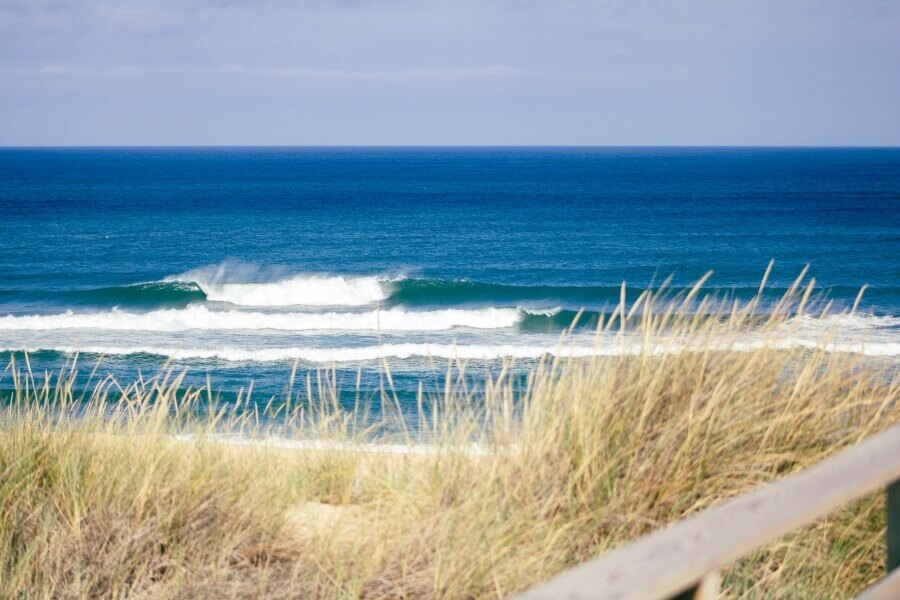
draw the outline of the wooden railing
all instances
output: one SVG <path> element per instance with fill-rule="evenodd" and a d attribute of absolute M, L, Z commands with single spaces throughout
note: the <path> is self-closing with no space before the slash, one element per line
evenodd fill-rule
<path fill-rule="evenodd" d="M 894 426 L 807 469 L 735 498 L 719 506 L 699 513 L 575 567 L 521 595 L 520 600 L 618 600 L 709 599 L 717 597 L 719 590 L 719 570 L 745 554 L 866 494 L 886 488 L 887 531 L 886 540 L 886 577 L 867 589 L 857 600 L 900 600 L 900 437 L 900 426 Z"/>

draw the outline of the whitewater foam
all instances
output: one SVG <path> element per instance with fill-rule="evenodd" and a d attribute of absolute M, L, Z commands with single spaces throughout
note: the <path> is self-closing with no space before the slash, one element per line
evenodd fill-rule
<path fill-rule="evenodd" d="M 832 314 L 820 317 L 812 315 L 806 315 L 795 317 L 786 322 L 783 329 L 800 328 L 812 331 L 824 331 L 828 330 L 841 331 L 852 331 L 859 332 L 879 330 L 900 329 L 900 317 L 854 313 L 849 313 Z"/>
<path fill-rule="evenodd" d="M 271 307 L 304 306 L 360 306 L 385 300 L 387 296 L 385 287 L 391 280 L 374 276 L 357 276 L 322 274 L 296 274 L 291 276 L 260 280 L 259 268 L 251 265 L 225 264 L 197 269 L 167 278 L 163 281 L 193 283 L 199 287 L 210 301 L 221 302 L 242 306 Z"/>
<path fill-rule="evenodd" d="M 514 327 L 521 319 L 521 312 L 511 308 L 451 309 L 428 311 L 407 311 L 401 308 L 355 312 L 304 313 L 300 312 L 274 313 L 233 310 L 217 311 L 202 305 L 192 305 L 182 309 L 166 309 L 140 313 L 115 310 L 99 313 L 66 313 L 51 315 L 8 316 L 0 317 L 0 330 L 21 330 L 42 331 L 62 329 L 97 329 L 101 330 L 170 332 L 196 330 L 269 330 L 292 331 L 337 330 L 396 331 L 436 331 L 462 327 L 481 329 Z"/>
<path fill-rule="evenodd" d="M 273 362 L 295 360 L 317 363 L 357 362 L 386 359 L 408 359 L 413 357 L 451 359 L 474 359 L 489 360 L 503 358 L 537 358 L 557 351 L 553 347 L 504 345 L 469 345 L 402 343 L 359 347 L 317 348 L 294 347 L 282 348 L 246 349 L 233 347 L 211 348 L 169 348 L 146 346 L 120 347 L 110 346 L 55 346 L 26 349 L 30 352 L 47 351 L 111 355 L 151 354 L 174 359 L 218 359 L 231 362 Z M 590 348 L 570 348 L 566 355 L 587 356 L 595 352 Z"/>
<path fill-rule="evenodd" d="M 299 347 L 249 349 L 233 347 L 209 348 L 187 348 L 140 346 L 119 347 L 113 346 L 78 346 L 65 345 L 30 348 L 8 348 L 0 350 L 4 352 L 23 350 L 31 352 L 47 351 L 111 355 L 149 354 L 174 359 L 212 359 L 230 362 L 275 362 L 299 360 L 312 363 L 350 363 L 388 359 L 428 358 L 458 360 L 536 359 L 546 356 L 559 356 L 565 358 L 577 358 L 599 356 L 671 354 L 688 351 L 706 351 L 711 350 L 748 352 L 765 348 L 780 350 L 804 349 L 854 353 L 875 357 L 892 357 L 900 355 L 900 342 L 842 342 L 797 338 L 747 338 L 738 340 L 733 339 L 717 342 L 678 343 L 664 342 L 654 345 L 644 346 L 639 342 L 588 346 L 568 345 L 545 346 L 535 345 L 466 345 L 411 343 L 385 344 L 374 346 L 327 348 Z"/>

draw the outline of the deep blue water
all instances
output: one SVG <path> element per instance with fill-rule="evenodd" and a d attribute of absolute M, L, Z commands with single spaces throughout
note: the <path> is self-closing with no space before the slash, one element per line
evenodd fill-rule
<path fill-rule="evenodd" d="M 862 284 L 869 284 L 862 305 L 885 355 L 896 355 L 900 309 L 900 149 L 883 149 L 479 148 L 417 149 L 235 148 L 149 149 L 0 149 L 0 350 L 37 350 L 37 366 L 56 366 L 77 350 L 109 353 L 108 369 L 125 374 L 156 369 L 170 356 L 202 377 L 209 373 L 220 389 L 236 389 L 250 380 L 274 394 L 283 387 L 295 358 L 304 370 L 335 363 L 349 374 L 363 368 L 365 385 L 377 387 L 378 356 L 386 356 L 408 390 L 429 371 L 426 355 L 535 356 L 554 341 L 571 313 L 544 314 L 553 309 L 607 311 L 617 300 L 622 280 L 634 291 L 674 274 L 674 285 L 688 285 L 711 269 L 710 284 L 740 295 L 753 294 L 770 259 L 775 259 L 770 295 L 780 294 L 805 266 L 840 307 L 850 305 Z"/>

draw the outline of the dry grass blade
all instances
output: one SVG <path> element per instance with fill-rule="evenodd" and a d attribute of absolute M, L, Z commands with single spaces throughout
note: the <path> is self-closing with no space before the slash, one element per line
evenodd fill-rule
<path fill-rule="evenodd" d="M 76 391 L 75 367 L 36 377 L 21 356 L 3 374 L 8 393 L 0 417 L 0 597 L 143 597 L 494 598 L 506 596 L 656 527 L 805 466 L 900 420 L 897 362 L 815 348 L 779 346 L 788 312 L 810 309 L 811 283 L 804 288 L 801 276 L 771 314 L 758 314 L 759 298 L 741 306 L 730 302 L 721 319 L 704 317 L 718 308 L 714 300 L 698 297 L 699 286 L 669 303 L 649 290 L 629 312 L 623 301 L 599 333 L 633 345 L 620 354 L 540 360 L 527 376 L 527 390 L 517 390 L 513 364 L 474 388 L 450 368 L 440 398 L 419 394 L 415 429 L 384 422 L 369 423 L 362 400 L 350 411 L 341 410 L 333 371 L 307 377 L 290 401 L 253 402 L 251 385 L 232 405 L 217 405 L 210 382 L 199 390 L 184 387 L 184 375 L 170 371 L 127 385 L 102 377 L 88 393 Z M 845 598 L 880 576 L 882 520 L 878 497 L 859 502 L 739 562 L 725 573 L 723 584 L 726 597 Z M 293 451 L 265 441 L 274 418 L 305 443 Z M 387 431 L 400 431 L 392 446 L 365 446 Z M 225 434 L 258 438 L 259 444 L 220 444 Z M 759 344 L 740 344 L 742 332 L 753 328 Z M 389 376 L 385 399 L 396 403 Z M 291 395 L 297 373 L 296 364 L 289 377 Z"/>

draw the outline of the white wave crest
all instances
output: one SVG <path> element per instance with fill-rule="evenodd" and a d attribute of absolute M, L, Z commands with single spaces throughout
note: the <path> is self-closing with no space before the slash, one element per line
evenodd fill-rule
<path fill-rule="evenodd" d="M 348 363 L 389 359 L 429 358 L 471 360 L 534 359 L 549 355 L 567 358 L 650 354 L 654 355 L 671 354 L 688 351 L 705 351 L 712 350 L 747 352 L 760 350 L 765 348 L 782 350 L 803 349 L 855 353 L 877 357 L 892 357 L 900 355 L 900 343 L 894 342 L 867 343 L 863 342 L 837 343 L 795 338 L 774 338 L 740 341 L 732 340 L 719 343 L 676 344 L 668 343 L 644 347 L 639 343 L 633 343 L 587 346 L 489 345 L 468 345 L 405 343 L 358 347 L 322 348 L 297 347 L 250 349 L 232 347 L 212 348 L 185 348 L 142 346 L 121 347 L 109 346 L 60 346 L 29 348 L 4 348 L 3 352 L 26 350 L 30 352 L 49 351 L 111 355 L 151 354 L 174 359 L 214 359 L 232 362 L 274 362 L 299 360 L 312 363 Z"/>
<path fill-rule="evenodd" d="M 99 313 L 65 313 L 53 315 L 9 316 L 0 317 L 0 330 L 21 330 L 42 331 L 62 329 L 96 329 L 100 330 L 173 332 L 195 330 L 269 330 L 292 331 L 335 330 L 400 331 L 437 331 L 461 327 L 488 329 L 512 327 L 520 321 L 521 314 L 513 308 L 453 309 L 426 311 L 409 311 L 399 308 L 362 312 L 292 313 L 272 313 L 231 310 L 213 311 L 202 305 L 193 305 L 183 309 L 168 309 L 139 313 L 115 310 Z"/>
<path fill-rule="evenodd" d="M 205 293 L 209 301 L 223 302 L 241 306 L 273 307 L 290 306 L 360 306 L 384 300 L 387 296 L 385 285 L 396 279 L 372 276 L 357 276 L 330 274 L 295 274 L 285 273 L 284 269 L 234 261 L 227 261 L 220 264 L 197 268 L 178 275 L 167 277 L 163 281 L 194 283 Z"/>
<path fill-rule="evenodd" d="M 554 353 L 554 349 L 541 346 L 487 345 L 458 346 L 450 344 L 438 344 L 403 343 L 358 347 L 318 348 L 291 347 L 282 348 L 248 349 L 229 347 L 207 349 L 199 348 L 169 348 L 145 346 L 124 347 L 90 346 L 57 346 L 26 349 L 30 352 L 43 351 L 113 355 L 150 354 L 175 359 L 216 359 L 235 362 L 271 362 L 295 360 L 318 363 L 356 362 L 385 359 L 406 359 L 414 357 L 450 359 L 478 359 L 487 360 L 503 358 L 535 358 Z M 566 355 L 585 356 L 594 353 L 591 348 L 575 348 L 573 354 L 567 351 Z M 4 353 L 13 349 L 3 349 Z"/>
<path fill-rule="evenodd" d="M 195 282 L 206 295 L 208 300 L 243 306 L 273 307 L 294 306 L 359 306 L 385 300 L 387 296 L 382 286 L 382 282 L 376 277 L 310 276 L 296 276 L 289 279 L 265 283 L 213 283 L 201 281 Z"/>
<path fill-rule="evenodd" d="M 821 317 L 806 315 L 792 318 L 785 324 L 784 329 L 799 328 L 811 331 L 843 331 L 866 332 L 877 330 L 886 330 L 900 328 L 900 317 L 886 315 L 882 316 L 866 314 L 837 313 Z"/>
<path fill-rule="evenodd" d="M 535 316 L 539 316 L 550 317 L 554 316 L 562 311 L 562 307 L 544 308 L 540 308 L 526 307 L 521 309 L 521 310 L 527 314 Z"/>

